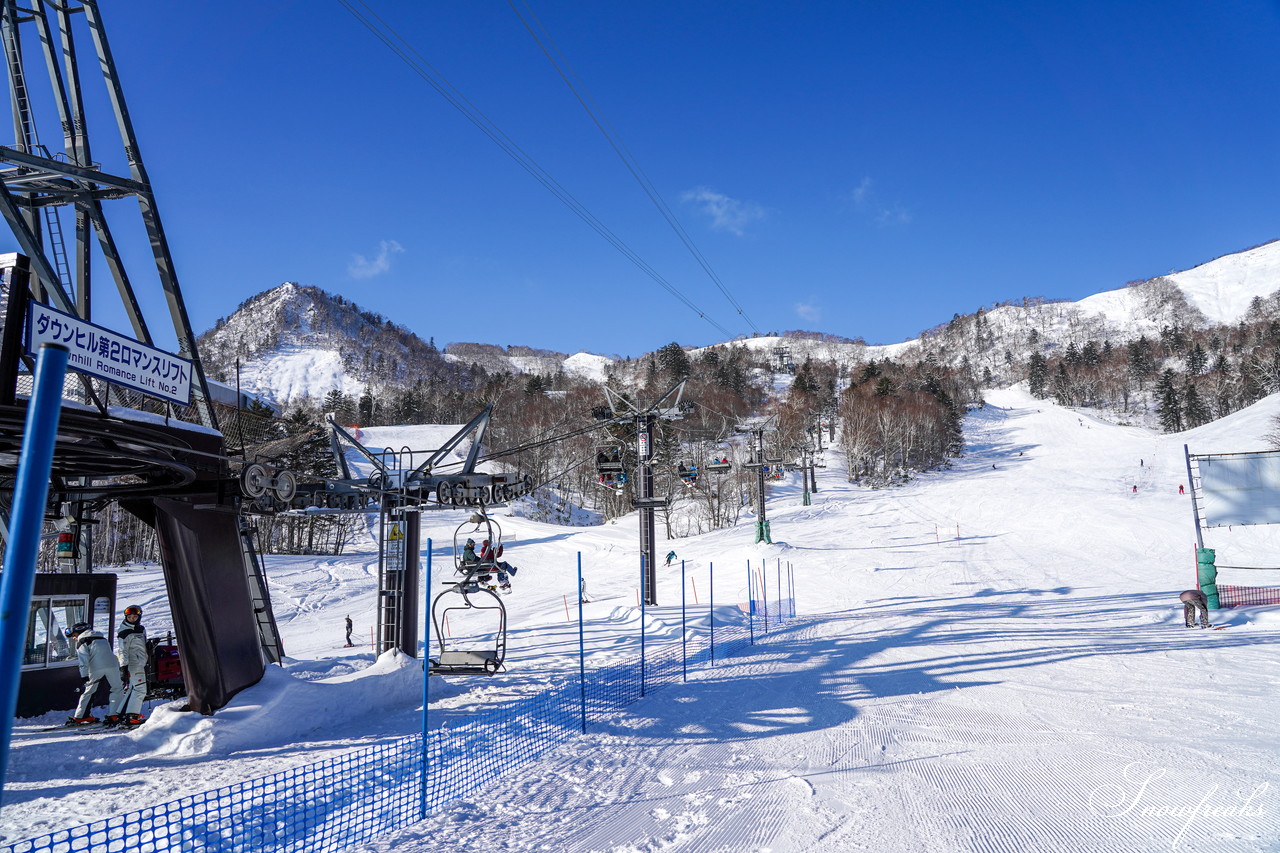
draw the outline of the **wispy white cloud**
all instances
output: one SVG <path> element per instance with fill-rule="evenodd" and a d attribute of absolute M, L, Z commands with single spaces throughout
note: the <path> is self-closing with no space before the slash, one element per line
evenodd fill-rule
<path fill-rule="evenodd" d="M 404 251 L 403 247 L 395 240 L 384 240 L 379 243 L 378 251 L 375 256 L 371 259 L 359 254 L 354 255 L 347 269 L 349 275 L 356 279 L 368 279 L 390 271 L 392 257 Z"/>
<path fill-rule="evenodd" d="M 766 219 L 766 211 L 764 207 L 754 202 L 738 200 L 706 187 L 699 187 L 682 193 L 681 198 L 683 202 L 696 204 L 700 211 L 711 218 L 711 228 L 718 230 L 727 231 L 737 236 L 744 236 L 748 225 Z"/>
<path fill-rule="evenodd" d="M 822 311 L 820 307 L 809 303 L 798 303 L 793 307 L 797 316 L 806 321 L 813 322 L 817 322 L 821 320 L 822 316 Z"/>
<path fill-rule="evenodd" d="M 855 205 L 861 205 L 867 200 L 872 191 L 872 180 L 868 177 L 864 177 L 858 187 L 852 191 L 851 197 Z"/>
<path fill-rule="evenodd" d="M 904 226 L 912 222 L 912 212 L 899 202 L 889 203 L 880 198 L 873 180 L 869 177 L 864 177 L 858 186 L 851 191 L 848 196 L 855 210 L 882 226 Z"/>

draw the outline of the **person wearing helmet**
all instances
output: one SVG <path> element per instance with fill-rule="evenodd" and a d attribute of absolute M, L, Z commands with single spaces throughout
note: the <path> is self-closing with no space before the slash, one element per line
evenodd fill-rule
<path fill-rule="evenodd" d="M 117 634 L 120 666 L 127 671 L 127 684 L 120 712 L 119 724 L 129 727 L 140 725 L 144 720 L 141 712 L 147 689 L 146 667 L 148 659 L 146 630 L 141 621 L 142 609 L 138 604 L 125 607 L 123 622 Z"/>
<path fill-rule="evenodd" d="M 475 549 L 475 543 L 474 539 L 468 538 L 464 545 L 461 561 L 464 566 L 471 566 L 476 565 L 478 561 Z"/>
<path fill-rule="evenodd" d="M 74 714 L 67 721 L 67 725 L 88 725 L 99 721 L 88 713 L 91 701 L 103 679 L 110 685 L 108 713 L 105 721 L 110 724 L 118 721 L 118 714 L 123 695 L 123 687 L 120 676 L 119 663 L 111 650 L 111 645 L 100 631 L 93 630 L 88 623 L 78 622 L 64 632 L 71 639 L 76 652 L 80 674 L 86 681 Z"/>

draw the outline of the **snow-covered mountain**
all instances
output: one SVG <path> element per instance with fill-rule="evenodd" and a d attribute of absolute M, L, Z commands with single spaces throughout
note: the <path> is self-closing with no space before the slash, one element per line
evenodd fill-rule
<path fill-rule="evenodd" d="M 1007 364 L 1024 362 L 1030 351 L 1107 341 L 1118 346 L 1141 335 L 1156 336 L 1163 327 L 1200 328 L 1280 315 L 1280 240 L 1224 256 L 1196 267 L 1090 296 L 1076 302 L 1025 299 L 978 308 L 972 315 L 958 315 L 912 340 L 890 345 L 867 345 L 856 339 L 800 333 L 754 337 L 715 345 L 748 347 L 763 360 L 776 361 L 781 347 L 795 364 L 810 358 L 852 365 L 872 359 L 934 360 L 944 364 L 970 363 L 978 372 L 988 368 L 997 381 L 1009 378 Z M 236 358 L 240 359 L 240 388 L 285 404 L 306 395 L 318 400 L 334 388 L 354 396 L 373 384 L 398 382 L 430 372 L 452 382 L 468 370 L 550 375 L 562 371 L 600 382 L 615 358 L 583 352 L 570 355 L 545 350 L 478 343 L 450 344 L 443 353 L 410 331 L 339 296 L 288 282 L 248 300 L 200 339 L 201 352 L 211 377 L 234 383 Z"/>

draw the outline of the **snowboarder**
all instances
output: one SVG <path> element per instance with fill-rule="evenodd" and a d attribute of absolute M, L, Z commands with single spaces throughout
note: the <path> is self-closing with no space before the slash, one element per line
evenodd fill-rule
<path fill-rule="evenodd" d="M 345 647 L 354 647 L 352 640 L 353 623 L 351 618 L 348 614 L 345 618 Z"/>
<path fill-rule="evenodd" d="M 666 566 L 671 566 L 673 562 L 677 556 L 675 551 L 671 550 L 666 556 Z"/>
<path fill-rule="evenodd" d="M 117 633 L 121 668 L 127 673 L 127 683 L 121 705 L 117 710 L 117 720 L 120 725 L 131 728 L 142 724 L 145 720 L 141 713 L 147 690 L 146 668 L 148 661 L 146 630 L 141 621 L 143 609 L 136 604 L 125 607 L 123 624 Z M 109 715 L 106 722 L 112 723 Z"/>
<path fill-rule="evenodd" d="M 75 712 L 67 721 L 67 725 L 88 725 L 99 721 L 88 713 L 90 704 L 101 682 L 105 678 L 110 686 L 108 718 L 117 717 L 123 693 L 119 662 L 111 650 L 111 646 L 102 633 L 92 629 L 88 623 L 78 622 L 64 632 L 75 646 L 80 674 L 86 681 Z"/>
<path fill-rule="evenodd" d="M 1191 589 L 1181 593 L 1179 599 L 1184 605 L 1184 619 L 1186 628 L 1195 628 L 1195 615 L 1198 610 L 1201 629 L 1212 627 L 1208 620 L 1207 598 L 1199 589 Z"/>

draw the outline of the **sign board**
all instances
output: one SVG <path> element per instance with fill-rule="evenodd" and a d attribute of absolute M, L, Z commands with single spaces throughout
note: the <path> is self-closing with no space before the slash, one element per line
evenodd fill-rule
<path fill-rule="evenodd" d="M 1280 523 L 1280 454 L 1269 452 L 1259 452 L 1215 456 L 1209 455 L 1196 457 L 1200 479 L 1200 492 L 1202 511 L 1206 527 L 1270 524 Z"/>
<path fill-rule="evenodd" d="M 638 435 L 638 454 L 641 459 L 647 459 L 650 455 L 650 437 L 647 431 L 641 431 Z"/>
<path fill-rule="evenodd" d="M 69 368 L 154 396 L 182 405 L 189 405 L 192 370 L 192 362 L 62 312 L 42 303 L 32 302 L 28 313 L 27 336 L 27 351 L 34 355 L 43 343 L 51 343 L 66 347 L 70 352 L 68 363 Z"/>

